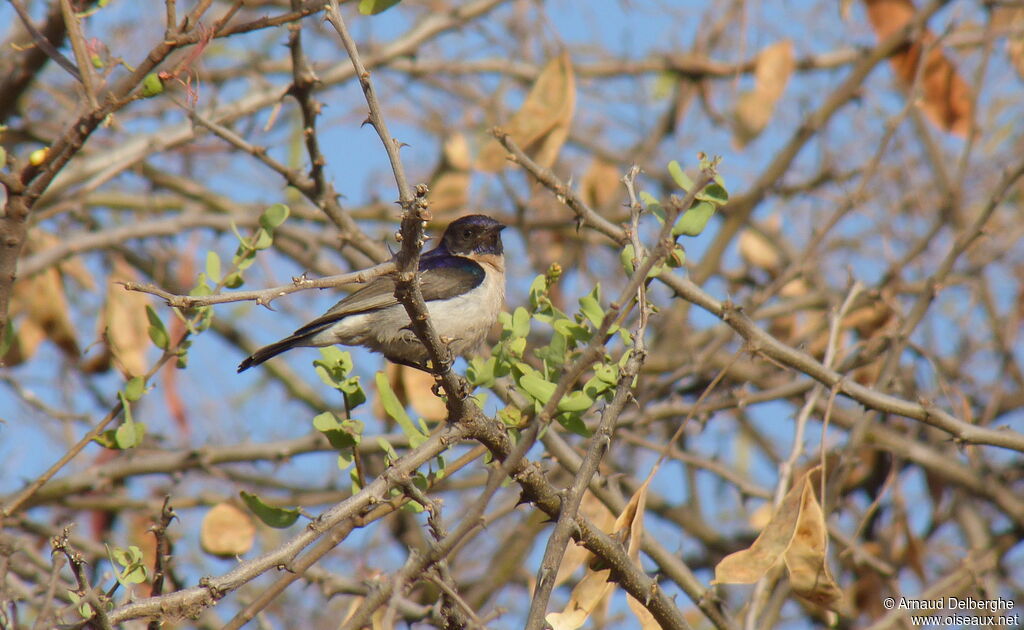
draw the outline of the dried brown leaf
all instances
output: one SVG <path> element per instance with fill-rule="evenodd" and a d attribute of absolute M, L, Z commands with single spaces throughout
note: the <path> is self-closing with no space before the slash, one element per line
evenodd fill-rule
<path fill-rule="evenodd" d="M 575 80 L 570 58 L 567 51 L 547 63 L 528 93 L 522 107 L 502 127 L 516 144 L 543 166 L 551 166 L 567 136 L 575 105 Z M 477 169 L 495 173 L 505 169 L 507 152 L 497 140 L 491 139 L 484 144 L 477 162 Z"/>
<path fill-rule="evenodd" d="M 782 256 L 776 244 L 759 231 L 746 228 L 740 232 L 738 239 L 738 248 L 741 258 L 750 266 L 774 273 L 778 271 L 782 264 Z"/>
<path fill-rule="evenodd" d="M 203 550 L 212 555 L 224 557 L 231 557 L 247 553 L 252 548 L 255 538 L 255 526 L 249 514 L 229 503 L 219 503 L 209 510 L 202 520 L 200 535 L 200 542 Z"/>
<path fill-rule="evenodd" d="M 455 133 L 445 140 L 441 163 L 431 178 L 429 198 L 432 212 L 436 218 L 442 218 L 464 208 L 468 203 L 469 197 L 471 157 L 468 142 L 463 134 Z"/>
<path fill-rule="evenodd" d="M 583 497 L 578 511 L 597 527 L 603 531 L 610 531 L 615 522 L 615 515 L 595 496 L 587 490 Z M 563 583 L 571 577 L 580 566 L 589 561 L 592 555 L 586 548 L 579 544 L 573 542 L 566 549 L 554 581 L 555 587 Z"/>
<path fill-rule="evenodd" d="M 386 369 L 386 373 L 393 390 L 403 406 L 411 405 L 414 411 L 429 422 L 438 422 L 447 418 L 447 408 L 444 402 L 432 392 L 432 388 L 435 382 L 433 376 L 425 372 L 399 365 L 388 363 Z M 387 417 L 380 403 L 375 403 L 375 411 L 382 417 Z"/>
<path fill-rule="evenodd" d="M 785 39 L 768 46 L 759 53 L 755 67 L 755 84 L 753 89 L 740 95 L 734 111 L 734 139 L 738 146 L 743 147 L 759 135 L 767 125 L 773 115 L 776 104 L 781 97 L 795 68 L 795 58 L 792 40 Z"/>
<path fill-rule="evenodd" d="M 822 509 L 817 499 L 811 473 L 804 477 L 800 508 L 792 540 L 783 557 L 787 568 L 792 589 L 801 597 L 819 606 L 836 611 L 842 601 L 842 592 L 830 572 L 827 559 L 827 527 Z"/>
<path fill-rule="evenodd" d="M 12 319 L 21 316 L 17 337 L 18 346 L 15 352 L 5 359 L 5 365 L 15 365 L 14 359 L 20 359 L 16 362 L 28 360 L 35 352 L 42 338 L 49 338 L 68 356 L 76 359 L 79 355 L 76 330 L 69 317 L 69 305 L 65 294 L 63 280 L 59 271 L 55 267 L 35 275 L 15 282 L 11 297 L 10 312 Z"/>
<path fill-rule="evenodd" d="M 815 467 L 800 477 L 787 494 L 766 527 L 749 548 L 729 555 L 716 566 L 714 583 L 753 583 L 759 580 L 781 561 L 785 563 L 793 590 L 803 598 L 820 606 L 836 610 L 842 600 L 842 594 L 830 573 L 827 562 L 827 532 L 824 515 L 815 495 L 815 481 L 820 475 L 820 467 Z"/>
<path fill-rule="evenodd" d="M 607 211 L 617 202 L 620 196 L 621 186 L 619 169 L 614 165 L 599 158 L 595 158 L 583 176 L 580 185 L 580 198 L 590 207 L 599 211 Z"/>
<path fill-rule="evenodd" d="M 612 584 L 609 580 L 611 569 L 594 570 L 589 568 L 583 578 L 572 591 L 568 602 L 562 612 L 550 613 L 545 618 L 554 630 L 574 630 L 582 626 L 611 590 Z M 637 559 L 643 532 L 643 514 L 645 507 L 647 491 L 650 481 L 650 477 L 633 495 L 623 511 L 616 519 L 613 532 L 607 532 L 628 541 L 627 552 L 632 559 Z"/>
<path fill-rule="evenodd" d="M 919 65 L 923 63 L 921 71 L 921 100 L 919 105 L 929 119 L 942 130 L 964 138 L 967 133 L 972 119 L 972 100 L 970 87 L 957 71 L 951 60 L 945 56 L 933 33 L 926 31 L 918 41 L 894 54 L 890 61 L 894 72 L 906 88 L 912 86 L 917 76 Z M 880 41 L 901 29 L 913 19 L 916 10 L 911 0 L 865 0 L 868 17 Z M 922 63 L 922 53 L 927 48 L 928 51 Z"/>
<path fill-rule="evenodd" d="M 145 294 L 126 290 L 118 282 L 136 281 L 140 279 L 135 269 L 119 256 L 113 258 L 107 291 L 106 302 L 99 323 L 101 335 L 107 342 L 115 364 L 119 371 L 127 378 L 143 375 L 147 370 L 146 354 L 149 346 L 148 325 L 145 308 L 149 301 Z"/>

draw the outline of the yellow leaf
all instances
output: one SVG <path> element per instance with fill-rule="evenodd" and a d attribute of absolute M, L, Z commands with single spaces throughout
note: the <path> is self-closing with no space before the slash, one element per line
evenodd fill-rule
<path fill-rule="evenodd" d="M 200 535 L 200 541 L 202 549 L 211 555 L 229 557 L 245 554 L 251 549 L 255 538 L 255 526 L 249 514 L 228 503 L 219 503 L 209 510 L 202 520 Z"/>
<path fill-rule="evenodd" d="M 521 108 L 502 127 L 516 144 L 543 166 L 551 166 L 567 136 L 575 105 L 575 82 L 570 58 L 567 51 L 547 63 L 531 88 Z M 490 139 L 484 144 L 477 162 L 477 168 L 484 171 L 496 173 L 505 168 L 507 151 L 496 140 Z"/>

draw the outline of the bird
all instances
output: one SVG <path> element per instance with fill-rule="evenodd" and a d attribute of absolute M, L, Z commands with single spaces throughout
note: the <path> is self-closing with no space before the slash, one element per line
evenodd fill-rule
<path fill-rule="evenodd" d="M 418 267 L 419 284 L 433 327 L 453 355 L 465 355 L 473 352 L 480 346 L 502 309 L 505 295 L 505 268 L 501 232 L 506 226 L 493 218 L 480 214 L 470 214 L 451 221 L 436 247 L 421 254 Z M 295 347 L 319 347 L 337 344 L 365 347 L 382 354 L 389 361 L 427 371 L 428 351 L 412 330 L 410 319 L 404 307 L 395 296 L 396 280 L 391 274 L 379 277 L 347 296 L 322 315 L 298 329 L 288 337 L 257 350 L 239 364 L 237 371 L 242 372 Z"/>

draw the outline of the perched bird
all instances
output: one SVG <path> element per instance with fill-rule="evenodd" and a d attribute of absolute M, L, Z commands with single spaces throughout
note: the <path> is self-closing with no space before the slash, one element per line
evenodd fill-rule
<path fill-rule="evenodd" d="M 419 283 L 434 329 L 441 338 L 449 341 L 449 350 L 456 355 L 471 352 L 478 347 L 497 318 L 504 301 L 505 288 L 503 246 L 500 233 L 506 226 L 487 216 L 476 214 L 462 217 L 450 223 L 437 247 L 422 254 L 419 260 Z M 238 373 L 295 347 L 313 347 L 337 344 L 366 347 L 381 353 L 392 362 L 424 369 L 429 358 L 426 349 L 413 332 L 407 312 L 395 297 L 396 280 L 391 276 L 380 276 L 343 299 L 323 315 L 300 328 L 287 338 L 257 350 L 238 365 Z"/>

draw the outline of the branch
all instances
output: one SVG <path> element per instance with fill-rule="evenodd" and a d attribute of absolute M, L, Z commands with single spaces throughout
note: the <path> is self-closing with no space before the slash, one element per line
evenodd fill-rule
<path fill-rule="evenodd" d="M 347 285 L 353 283 L 365 283 L 379 276 L 385 275 L 394 271 L 396 265 L 390 261 L 368 269 L 312 280 L 302 277 L 294 277 L 292 284 L 258 290 L 223 293 L 206 296 L 193 296 L 173 294 L 151 284 L 135 282 L 120 282 L 126 290 L 147 293 L 164 299 L 169 306 L 186 309 L 217 304 L 246 301 L 254 301 L 259 305 L 268 307 L 274 299 L 292 293 L 305 290 L 331 288 Z"/>
<path fill-rule="evenodd" d="M 197 612 L 214 604 L 224 596 L 272 569 L 287 565 L 303 550 L 334 528 L 379 503 L 386 502 L 395 481 L 383 474 L 356 494 L 326 511 L 316 518 L 301 532 L 277 548 L 259 557 L 240 563 L 228 573 L 215 577 L 202 579 L 199 586 L 156 597 L 143 598 L 117 607 L 109 613 L 109 621 L 114 625 L 131 619 L 146 618 L 165 618 Z M 394 475 L 411 474 L 465 436 L 466 431 L 458 426 L 450 425 L 436 432 L 425 443 L 394 461 L 389 469 Z"/>
<path fill-rule="evenodd" d="M 430 323 L 427 308 L 417 278 L 418 263 L 424 240 L 424 226 L 431 217 L 427 209 L 427 187 L 421 184 L 413 191 L 405 174 L 399 153 L 400 143 L 390 134 L 368 72 L 340 13 L 337 0 L 331 0 L 326 10 L 326 18 L 336 30 L 348 54 L 363 91 L 369 111 L 367 120 L 375 129 L 383 144 L 391 166 L 399 194 L 399 204 L 403 210 L 400 233 L 402 246 L 396 258 L 397 271 L 395 295 L 405 308 L 416 336 L 425 347 L 434 371 L 447 395 L 446 403 L 450 421 L 457 421 L 467 415 L 469 409 L 480 410 L 466 402 L 470 389 L 464 378 L 451 371 L 452 360 L 446 347 Z"/>

